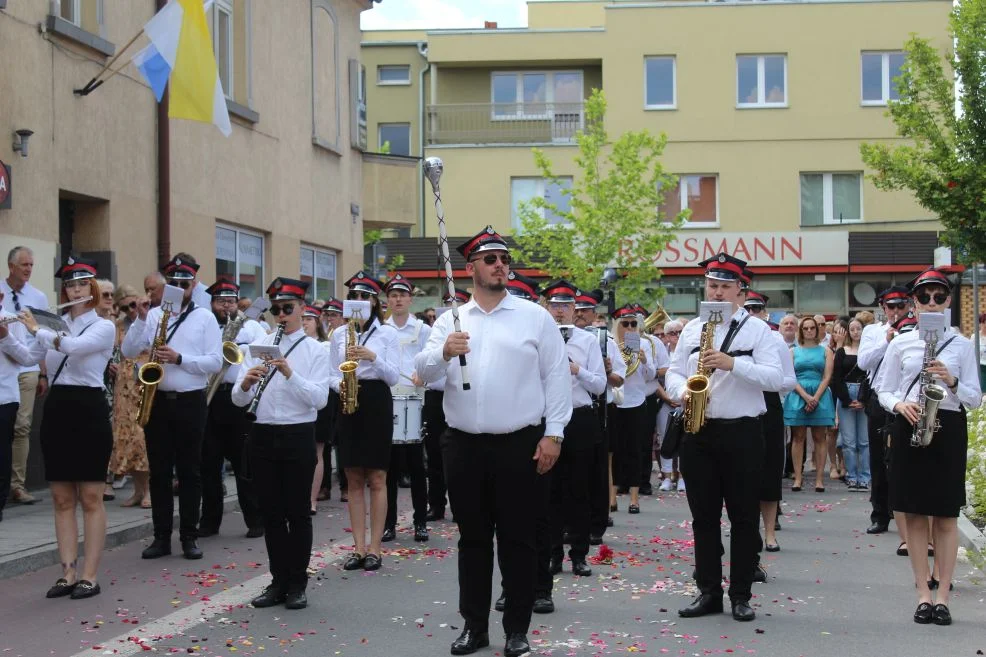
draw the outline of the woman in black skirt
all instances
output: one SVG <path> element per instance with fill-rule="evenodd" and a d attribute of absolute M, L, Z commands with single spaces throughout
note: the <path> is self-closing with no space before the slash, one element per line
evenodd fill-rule
<path fill-rule="evenodd" d="M 339 462 L 345 470 L 348 483 L 348 505 L 356 552 L 343 564 L 345 570 L 378 570 L 381 565 L 381 540 L 387 512 L 386 472 L 389 466 L 393 427 L 393 402 L 390 387 L 398 383 L 400 348 L 397 330 L 383 323 L 379 299 L 383 287 L 380 282 L 360 271 L 344 284 L 350 288 L 347 299 L 368 301 L 371 305 L 370 317 L 364 318 L 353 340 L 355 346 L 347 348 L 352 324 L 334 331 L 331 343 L 332 387 L 338 392 L 342 377 L 338 369 L 341 363 L 348 360 L 358 361 L 356 375 L 358 382 L 357 410 L 351 414 L 339 413 L 337 431 Z M 370 490 L 370 542 L 367 550 L 364 495 L 368 482 Z"/>
<path fill-rule="evenodd" d="M 966 503 L 965 488 L 966 458 L 968 439 L 965 410 L 979 407 L 982 402 L 977 359 L 971 342 L 950 326 L 938 339 L 934 357 L 926 369 L 935 383 L 947 391 L 936 412 L 940 427 L 928 446 L 912 446 L 911 439 L 921 406 L 921 374 L 926 347 L 920 329 L 899 335 L 888 346 L 876 385 L 881 405 L 889 412 L 896 414 L 890 449 L 890 507 L 904 514 L 907 536 L 923 536 L 932 517 L 936 561 L 940 571 L 941 585 L 931 579 L 927 557 L 923 550 L 910 549 L 909 553 L 919 602 L 913 618 L 916 623 L 946 625 L 952 623 L 948 604 L 958 545 L 957 517 Z M 909 286 L 919 324 L 922 313 L 942 313 L 951 304 L 951 285 L 945 274 L 930 268 L 918 276 Z M 933 475 L 934 485 L 922 485 L 930 471 Z M 932 605 L 932 590 L 937 588 L 936 604 Z"/>
<path fill-rule="evenodd" d="M 99 317 L 94 310 L 100 299 L 95 262 L 71 256 L 55 275 L 62 280 L 61 303 L 80 302 L 68 307 L 62 318 L 68 326 L 68 333 L 58 333 L 46 327 L 41 329 L 28 311 L 23 322 L 36 337 L 31 354 L 39 362 L 45 358 L 51 385 L 46 398 L 40 436 L 46 480 L 50 485 L 54 507 L 55 527 L 63 574 L 46 594 L 50 598 L 70 595 L 72 599 L 89 598 L 101 592 L 97 578 L 99 560 L 105 543 L 106 515 L 103 503 L 104 480 L 113 444 L 109 412 L 103 386 L 103 374 L 114 348 L 115 326 L 111 321 Z M 83 510 L 85 563 L 80 575 L 77 565 L 77 535 L 76 508 L 80 501 Z"/>

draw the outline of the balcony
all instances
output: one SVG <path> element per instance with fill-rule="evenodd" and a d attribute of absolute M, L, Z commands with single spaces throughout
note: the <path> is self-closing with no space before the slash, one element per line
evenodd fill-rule
<path fill-rule="evenodd" d="M 427 106 L 427 125 L 426 140 L 428 146 L 449 145 L 550 144 L 574 144 L 577 131 L 584 128 L 584 102 L 566 103 L 547 102 L 543 103 L 507 103 L 453 104 L 433 105 Z"/>

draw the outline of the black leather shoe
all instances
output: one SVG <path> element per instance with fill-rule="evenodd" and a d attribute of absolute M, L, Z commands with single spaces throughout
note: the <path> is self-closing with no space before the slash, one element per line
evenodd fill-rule
<path fill-rule="evenodd" d="M 426 518 L 427 521 L 431 522 L 444 520 L 445 516 L 445 509 L 432 509 L 427 513 Z"/>
<path fill-rule="evenodd" d="M 607 520 L 607 527 L 614 527 L 614 520 L 612 516 L 609 516 Z"/>
<path fill-rule="evenodd" d="M 549 568 L 549 574 L 554 575 L 560 573 L 562 570 L 562 559 L 553 557 L 550 561 Z"/>
<path fill-rule="evenodd" d="M 264 527 L 250 527 L 246 533 L 246 538 L 256 538 L 263 537 L 265 533 Z"/>
<path fill-rule="evenodd" d="M 219 534 L 219 527 L 200 527 L 198 531 L 198 537 L 209 537 L 214 536 Z"/>
<path fill-rule="evenodd" d="M 306 608 L 308 604 L 306 593 L 305 590 L 290 592 L 286 595 L 285 602 L 285 607 L 288 609 L 297 610 Z"/>
<path fill-rule="evenodd" d="M 776 531 L 780 531 L 782 529 L 781 524 L 779 520 L 779 516 L 775 520 L 774 530 Z"/>
<path fill-rule="evenodd" d="M 364 562 L 363 567 L 365 571 L 375 571 L 380 569 L 382 565 L 382 561 L 380 556 L 371 553 L 366 555 Z"/>
<path fill-rule="evenodd" d="M 429 532 L 428 527 L 424 524 L 415 525 L 414 534 L 414 540 L 418 542 L 423 542 L 429 540 Z"/>
<path fill-rule="evenodd" d="M 65 578 L 59 578 L 53 586 L 46 592 L 46 598 L 51 599 L 70 595 L 73 591 L 77 584 L 75 583 L 69 584 Z"/>
<path fill-rule="evenodd" d="M 460 635 L 451 645 L 450 653 L 453 655 L 465 655 L 474 653 L 481 648 L 489 646 L 489 639 L 488 632 L 479 632 L 466 628 Z"/>
<path fill-rule="evenodd" d="M 527 638 L 524 633 L 512 633 L 507 636 L 505 645 L 504 654 L 505 657 L 519 657 L 530 653 L 530 646 Z"/>
<path fill-rule="evenodd" d="M 920 624 L 930 624 L 933 620 L 933 608 L 931 603 L 924 602 L 918 605 L 913 617 L 914 622 Z"/>
<path fill-rule="evenodd" d="M 587 577 L 592 575 L 592 571 L 584 560 L 573 560 L 572 565 L 572 573 L 578 576 Z"/>
<path fill-rule="evenodd" d="M 640 513 L 640 509 L 639 505 L 634 504 L 630 504 L 628 508 L 628 513 L 631 514 L 638 514 Z"/>
<path fill-rule="evenodd" d="M 934 624 L 943 626 L 952 624 L 952 619 L 948 607 L 943 604 L 936 604 L 933 608 L 932 613 L 932 617 Z M 75 592 L 73 592 L 73 599 L 75 596 Z"/>
<path fill-rule="evenodd" d="M 571 533 L 567 532 L 566 531 L 563 535 L 563 544 L 571 545 L 572 541 Z"/>
<path fill-rule="evenodd" d="M 184 558 L 192 560 L 203 558 L 203 552 L 197 545 L 195 539 L 185 539 L 181 541 L 182 550 Z"/>
<path fill-rule="evenodd" d="M 141 554 L 142 559 L 154 559 L 169 555 L 173 552 L 172 551 L 170 539 L 162 538 L 155 538 L 151 544 L 151 545 L 144 549 Z"/>
<path fill-rule="evenodd" d="M 70 598 L 74 600 L 89 598 L 99 594 L 101 591 L 99 584 L 91 582 L 87 580 L 79 580 L 71 593 Z"/>
<path fill-rule="evenodd" d="M 602 544 L 603 540 L 602 535 L 590 534 L 589 540 L 589 544 L 594 546 Z"/>
<path fill-rule="evenodd" d="M 767 575 L 766 571 L 762 565 L 758 563 L 755 568 L 753 575 L 753 582 L 763 583 L 767 583 Z"/>
<path fill-rule="evenodd" d="M 649 496 L 653 495 L 653 489 L 651 485 L 648 485 L 639 487 L 639 494 Z"/>
<path fill-rule="evenodd" d="M 536 596 L 533 606 L 533 612 L 541 614 L 551 613 L 555 611 L 555 606 L 550 595 L 541 594 Z"/>
<path fill-rule="evenodd" d="M 888 524 L 884 523 L 874 522 L 871 526 L 866 529 L 866 534 L 879 534 L 884 533 L 888 531 Z"/>
<path fill-rule="evenodd" d="M 347 558 L 343 565 L 343 569 L 347 571 L 361 570 L 364 567 L 365 557 L 358 553 L 354 553 Z"/>
<path fill-rule="evenodd" d="M 747 601 L 734 601 L 732 604 L 732 615 L 735 621 L 751 621 L 755 619 L 755 613 Z"/>
<path fill-rule="evenodd" d="M 260 595 L 251 600 L 251 604 L 256 608 L 265 608 L 274 606 L 283 603 L 286 598 L 286 593 L 279 585 L 269 584 Z"/>
<path fill-rule="evenodd" d="M 679 616 L 687 618 L 694 617 L 698 617 L 715 613 L 723 613 L 723 602 L 721 594 L 701 594 L 687 607 L 678 610 Z"/>
<path fill-rule="evenodd" d="M 395 540 L 396 536 L 396 532 L 394 528 L 385 528 L 382 534 L 381 539 L 382 542 L 391 542 Z"/>
<path fill-rule="evenodd" d="M 496 600 L 494 605 L 494 609 L 499 612 L 503 612 L 505 610 L 505 606 L 506 598 L 505 593 L 501 593 L 500 597 Z"/>

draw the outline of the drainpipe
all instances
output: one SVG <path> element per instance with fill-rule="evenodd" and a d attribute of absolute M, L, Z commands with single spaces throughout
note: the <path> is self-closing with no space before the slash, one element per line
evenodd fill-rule
<path fill-rule="evenodd" d="M 419 182 L 418 187 L 419 209 L 419 229 L 421 237 L 426 237 L 426 232 L 425 228 L 426 200 L 424 185 L 425 130 L 426 126 L 426 117 L 424 97 L 424 76 L 430 69 L 430 62 L 428 62 L 428 47 L 426 42 L 419 42 L 417 46 L 418 54 L 424 58 L 425 66 L 419 71 L 419 147 L 420 159 L 418 167 L 418 174 Z"/>
<path fill-rule="evenodd" d="M 170 173 L 170 127 L 168 115 L 169 111 L 169 90 L 166 89 L 161 101 L 157 107 L 157 148 L 158 190 L 157 225 L 157 264 L 166 263 L 170 258 L 170 219 L 171 209 L 170 204 L 171 196 Z M 155 0 L 158 12 L 167 4 L 167 0 Z"/>

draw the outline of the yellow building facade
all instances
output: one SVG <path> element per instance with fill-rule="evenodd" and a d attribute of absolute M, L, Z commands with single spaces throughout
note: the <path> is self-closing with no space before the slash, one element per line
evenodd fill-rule
<path fill-rule="evenodd" d="M 441 157 L 445 166 L 442 184 L 449 234 L 466 238 L 490 223 L 506 234 L 519 231 L 516 204 L 537 194 L 565 204 L 563 191 L 538 178 L 530 147 L 543 148 L 560 176 L 576 176 L 574 135 L 584 124 L 584 103 L 595 87 L 604 90 L 608 105 L 606 124 L 611 135 L 642 129 L 666 133 L 669 141 L 662 163 L 681 180 L 665 202 L 669 214 L 688 206 L 693 217 L 655 264 L 663 270 L 669 310 L 693 314 L 700 296 L 697 262 L 723 247 L 748 261 L 760 275 L 756 287 L 769 295 L 774 309 L 837 314 L 872 305 L 875 291 L 904 280 L 931 263 L 941 225 L 907 193 L 881 192 L 872 185 L 859 155 L 860 143 L 897 140 L 895 128 L 884 112 L 896 93 L 893 80 L 903 61 L 902 47 L 912 32 L 929 39 L 940 49 L 948 47 L 948 0 L 879 0 L 795 2 L 633 2 L 578 0 L 544 2 L 528 1 L 528 28 L 420 31 L 364 31 L 361 56 L 367 72 L 368 142 L 372 151 L 387 143 L 392 154 Z M 436 231 L 429 189 L 422 185 L 417 198 L 417 222 L 389 247 L 419 252 L 413 238 L 433 239 Z M 423 279 L 434 278 L 434 257 L 415 256 L 407 267 Z"/>

